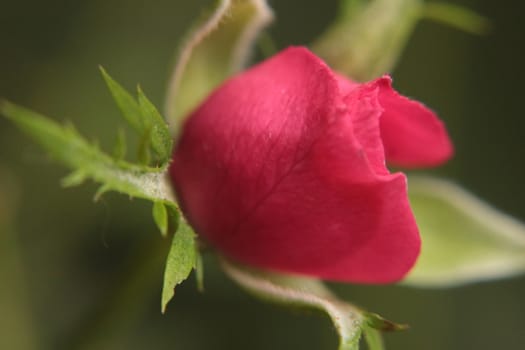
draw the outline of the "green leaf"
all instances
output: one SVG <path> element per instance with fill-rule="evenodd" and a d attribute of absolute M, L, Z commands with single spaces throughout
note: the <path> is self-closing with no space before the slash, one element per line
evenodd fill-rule
<path fill-rule="evenodd" d="M 399 57 L 416 25 L 420 17 L 422 4 L 422 0 L 374 0 L 366 2 L 354 0 L 344 0 L 340 15 L 332 25 L 318 39 L 313 45 L 313 50 L 323 58 L 334 69 L 358 81 L 368 81 L 391 71 L 397 62 Z"/>
<path fill-rule="evenodd" d="M 125 133 L 123 129 L 119 129 L 117 133 L 117 138 L 116 143 L 113 150 L 113 157 L 117 160 L 123 160 L 125 157 L 127 149 L 126 138 Z"/>
<path fill-rule="evenodd" d="M 175 292 L 175 287 L 187 278 L 196 265 L 198 254 L 196 245 L 195 234 L 191 228 L 184 220 L 180 220 L 177 231 L 173 237 L 171 246 L 168 255 L 164 274 L 164 278 L 161 302 L 161 309 L 163 314 L 169 302 L 173 297 Z"/>
<path fill-rule="evenodd" d="M 163 236 L 167 236 L 168 234 L 169 222 L 168 215 L 168 211 L 166 207 L 163 202 L 154 202 L 153 207 L 152 214 L 155 222 L 160 231 Z"/>
<path fill-rule="evenodd" d="M 252 46 L 258 34 L 272 19 L 273 15 L 265 0 L 220 0 L 214 10 L 203 20 L 198 22 L 190 33 L 182 46 L 178 55 L 178 59 L 169 86 L 166 101 L 166 113 L 173 131 L 177 131 L 184 117 L 200 103 L 211 91 L 232 74 L 243 68 L 250 56 Z"/>
<path fill-rule="evenodd" d="M 220 264 L 229 277 L 250 293 L 264 300 L 286 305 L 312 308 L 326 313 L 331 319 L 339 334 L 340 341 L 339 350 L 359 350 L 359 342 L 363 327 L 366 325 L 366 317 L 362 311 L 353 305 L 340 300 L 319 280 L 307 278 L 260 271 L 244 268 L 222 259 Z"/>
<path fill-rule="evenodd" d="M 71 174 L 62 181 L 65 186 L 77 185 L 90 178 L 102 184 L 96 194 L 95 198 L 108 191 L 113 190 L 135 197 L 143 198 L 154 202 L 153 215 L 155 221 L 162 233 L 166 235 L 172 227 L 179 227 L 173 238 L 166 265 L 162 298 L 162 307 L 163 311 L 174 293 L 174 286 L 185 280 L 197 263 L 197 251 L 194 232 L 179 216 L 178 208 L 172 194 L 170 185 L 167 180 L 167 164 L 160 168 L 153 168 L 129 163 L 121 160 L 117 160 L 99 150 L 97 146 L 89 143 L 71 127 L 63 126 L 39 114 L 8 102 L 2 102 L 0 106 L 0 112 L 15 123 L 20 129 L 28 134 L 52 156 L 74 170 Z M 156 113 L 144 96 L 139 91 L 139 99 L 145 115 L 151 113 L 151 119 L 157 118 Z"/>
<path fill-rule="evenodd" d="M 82 171 L 78 170 L 72 172 L 61 180 L 61 185 L 64 187 L 72 187 L 77 186 L 83 183 L 87 180 L 88 177 L 86 173 Z"/>
<path fill-rule="evenodd" d="M 411 204 L 415 214 L 422 238 L 422 253 L 415 267 L 403 282 L 408 285 L 427 287 L 446 287 L 510 276 L 525 272 L 525 228 L 524 224 L 496 210 L 459 187 L 447 181 L 421 177 L 409 178 L 409 193 Z"/>
<path fill-rule="evenodd" d="M 98 147 L 86 141 L 76 130 L 69 126 L 63 126 L 39 114 L 8 102 L 3 102 L 0 106 L 0 112 L 15 123 L 19 128 L 30 136 L 46 150 L 50 155 L 75 171 L 62 182 L 66 185 L 73 185 L 78 184 L 88 178 L 103 184 L 101 193 L 108 190 L 112 190 L 132 196 L 155 201 L 161 201 L 174 207 L 176 206 L 169 183 L 166 178 L 166 167 L 160 168 L 155 168 L 140 166 L 122 161 L 118 161 L 98 149 Z"/>
<path fill-rule="evenodd" d="M 160 164 L 164 164 L 170 161 L 173 143 L 168 126 L 154 105 L 147 98 L 138 86 L 138 100 L 142 118 L 145 128 L 148 132 L 152 149 L 156 154 Z"/>
<path fill-rule="evenodd" d="M 102 75 L 123 116 L 138 133 L 141 137 L 141 142 L 139 148 L 139 159 L 144 164 L 150 163 L 149 149 L 151 148 L 156 156 L 157 165 L 164 165 L 169 161 L 172 149 L 172 140 L 168 126 L 156 108 L 138 86 L 138 102 L 119 84 L 101 67 L 100 68 Z"/>
<path fill-rule="evenodd" d="M 137 158 L 139 163 L 146 166 L 150 163 L 151 159 L 151 154 L 150 150 L 151 142 L 151 129 L 148 129 L 144 131 L 144 133 L 140 136 L 137 152 Z"/>
<path fill-rule="evenodd" d="M 480 35 L 485 34 L 490 30 L 491 24 L 488 19 L 464 7 L 452 3 L 430 2 L 425 4 L 422 10 L 422 17 L 428 19 L 432 20 L 469 33 Z"/>
<path fill-rule="evenodd" d="M 139 105 L 133 96 L 129 94 L 126 90 L 109 75 L 101 65 L 99 68 L 108 88 L 112 95 L 120 110 L 122 115 L 135 130 L 142 134 L 144 131 L 144 127 L 141 115 L 141 111 Z"/>

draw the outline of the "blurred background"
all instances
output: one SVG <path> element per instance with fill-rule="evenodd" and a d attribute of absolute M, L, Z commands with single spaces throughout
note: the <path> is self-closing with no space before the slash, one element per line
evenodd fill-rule
<path fill-rule="evenodd" d="M 337 336 L 327 317 L 267 305 L 243 293 L 219 271 L 210 257 L 205 260 L 205 293 L 197 292 L 193 278 L 179 287 L 166 315 L 160 314 L 160 293 L 166 246 L 153 224 L 150 203 L 109 193 L 96 203 L 92 200 L 96 185 L 90 184 L 71 189 L 62 189 L 59 181 L 68 171 L 48 159 L 42 151 L 4 119 L 0 120 L 0 349 L 232 349 L 337 349 Z M 101 63 L 112 76 L 131 90 L 137 82 L 157 106 L 162 106 L 163 96 L 181 34 L 211 1 L 69 0 L 0 0 L 0 96 L 62 121 L 71 121 L 86 137 L 98 141 L 103 148 L 111 151 L 117 128 L 123 124 L 96 67 Z M 523 90 L 525 51 L 525 27 L 519 2 L 483 0 L 455 0 L 490 18 L 494 27 L 486 36 L 474 36 L 430 22 L 420 22 L 393 76 L 396 89 L 429 105 L 445 120 L 456 146 L 456 157 L 446 166 L 433 172 L 456 181 L 499 208 L 525 221 L 525 190 Z M 442 290 L 342 285 L 332 285 L 341 296 L 386 317 L 412 325 L 408 332 L 386 335 L 387 349 L 517 349 L 525 347 L 525 276 L 512 279 Z M 310 43 L 335 16 L 336 0 L 271 1 L 278 18 L 270 32 L 279 46 Z"/>

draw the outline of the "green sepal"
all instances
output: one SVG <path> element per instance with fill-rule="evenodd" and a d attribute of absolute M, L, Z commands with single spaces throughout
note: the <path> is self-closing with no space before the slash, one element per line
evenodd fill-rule
<path fill-rule="evenodd" d="M 428 177 L 410 177 L 408 183 L 410 201 L 419 227 L 422 240 L 422 252 L 414 268 L 403 282 L 404 284 L 419 287 L 448 287 L 481 281 L 507 277 L 525 273 L 525 224 L 491 207 L 457 185 L 447 181 Z"/>
<path fill-rule="evenodd" d="M 271 22 L 273 15 L 265 0 L 219 0 L 213 10 L 206 16 L 195 24 L 178 52 L 178 58 L 171 77 L 166 98 L 166 114 L 172 128 L 173 134 L 177 133 L 183 120 L 211 91 L 232 74 L 244 68 L 251 55 L 251 51 L 259 33 Z"/>
<path fill-rule="evenodd" d="M 339 3 L 339 8 L 338 15 L 345 20 L 350 21 L 356 14 L 357 16 L 360 12 L 366 5 L 369 0 L 340 0 Z"/>
<path fill-rule="evenodd" d="M 364 334 L 371 350 L 382 350 L 381 334 L 372 326 L 388 330 L 401 329 L 405 327 L 386 320 L 379 315 L 367 312 L 358 307 L 340 299 L 335 295 L 319 280 L 315 279 L 253 269 L 235 264 L 223 258 L 220 258 L 221 266 L 227 275 L 249 293 L 263 300 L 288 306 L 314 309 L 326 313 L 332 321 L 339 335 L 339 350 L 359 350 L 360 335 Z"/>
<path fill-rule="evenodd" d="M 313 50 L 321 57 L 335 70 L 340 72 L 357 81 L 368 81 L 391 71 L 396 63 L 420 17 L 422 0 L 373 0 L 365 2 L 354 0 L 342 0 L 343 4 L 338 17 L 334 22 L 312 45 Z"/>
<path fill-rule="evenodd" d="M 313 50 L 329 64 L 333 69 L 346 75 L 351 79 L 362 82 L 371 80 L 393 71 L 408 41 L 418 22 L 422 19 L 430 19 L 470 33 L 481 34 L 486 33 L 490 26 L 489 21 L 472 11 L 457 5 L 438 2 L 426 2 L 422 0 L 341 0 L 340 10 L 336 19 L 318 39 L 312 45 Z"/>
<path fill-rule="evenodd" d="M 486 17 L 482 16 L 477 13 L 462 6 L 450 3 L 438 2 L 428 2 L 423 6 L 421 14 L 422 18 L 431 20 L 472 34 L 481 35 L 488 33 L 491 28 L 491 22 Z"/>
<path fill-rule="evenodd" d="M 406 330 L 410 327 L 405 324 L 399 324 L 386 319 L 379 315 L 375 313 L 366 312 L 365 315 L 367 325 L 372 328 L 376 329 L 383 332 L 396 331 L 401 331 Z"/>
<path fill-rule="evenodd" d="M 376 329 L 369 326 L 364 326 L 363 329 L 363 333 L 365 341 L 367 345 L 368 350 L 384 350 L 385 348 L 382 336 L 380 331 Z"/>

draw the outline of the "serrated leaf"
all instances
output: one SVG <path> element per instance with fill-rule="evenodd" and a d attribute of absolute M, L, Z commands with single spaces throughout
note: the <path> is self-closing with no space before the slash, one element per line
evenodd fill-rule
<path fill-rule="evenodd" d="M 422 9 L 422 17 L 472 34 L 482 35 L 488 32 L 491 26 L 490 21 L 486 18 L 462 6 L 450 3 L 434 2 L 427 2 Z"/>
<path fill-rule="evenodd" d="M 157 157 L 160 164 L 164 164 L 170 161 L 173 143 L 168 126 L 156 108 L 144 94 L 142 90 L 138 86 L 138 99 L 144 126 L 149 132 L 151 146 Z"/>
<path fill-rule="evenodd" d="M 195 267 L 198 254 L 196 245 L 195 234 L 191 227 L 183 220 L 180 220 L 177 231 L 173 237 L 171 246 L 168 254 L 165 268 L 161 302 L 161 309 L 163 314 L 166 310 L 167 305 L 174 295 L 176 286 L 186 279 Z"/>
<path fill-rule="evenodd" d="M 403 283 L 410 285 L 424 287 L 446 287 L 510 276 L 525 272 L 525 225 L 507 215 L 498 211 L 451 182 L 425 177 L 409 178 L 409 195 L 423 241 L 422 252 L 415 267 Z"/>
<path fill-rule="evenodd" d="M 151 129 L 146 129 L 140 137 L 137 149 L 137 158 L 139 163 L 146 166 L 150 163 L 151 159 L 150 144 L 151 146 Z"/>
<path fill-rule="evenodd" d="M 339 334 L 340 343 L 339 350 L 359 350 L 359 342 L 362 332 L 362 328 L 366 326 L 366 317 L 362 311 L 353 305 L 338 299 L 321 281 L 314 279 L 253 270 L 241 267 L 225 260 L 221 260 L 222 267 L 229 277 L 250 293 L 264 300 L 286 305 L 312 308 L 326 313 L 331 319 Z"/>
<path fill-rule="evenodd" d="M 143 122 L 141 116 L 141 111 L 139 105 L 133 96 L 131 95 L 118 83 L 106 72 L 104 68 L 100 66 L 99 68 L 106 84 L 119 108 L 123 117 L 125 118 L 132 127 L 140 133 L 144 133 L 144 127 Z"/>
<path fill-rule="evenodd" d="M 160 202 L 154 202 L 153 205 L 152 214 L 155 222 L 160 231 L 163 236 L 167 236 L 168 234 L 169 223 L 168 216 L 168 211 L 164 203 Z"/>
<path fill-rule="evenodd" d="M 339 16 L 333 24 L 316 41 L 313 45 L 313 50 L 324 59 L 334 69 L 358 81 L 368 81 L 392 70 L 397 61 L 420 17 L 422 0 L 376 0 L 368 1 L 364 5 L 362 1 L 350 0 L 341 0 L 345 3 Z"/>
<path fill-rule="evenodd" d="M 123 129 L 118 129 L 116 143 L 113 150 L 113 157 L 117 160 L 123 160 L 125 157 L 127 149 L 126 137 L 125 133 Z"/>
<path fill-rule="evenodd" d="M 168 126 L 156 108 L 145 95 L 139 86 L 137 89 L 137 100 L 132 96 L 118 83 L 100 66 L 101 72 L 106 83 L 121 112 L 124 117 L 130 124 L 141 136 L 141 143 L 139 147 L 139 159 L 144 165 L 150 162 L 149 150 L 150 146 L 156 157 L 157 165 L 163 165 L 169 161 L 172 149 L 172 140 Z"/>
<path fill-rule="evenodd" d="M 171 78 L 166 99 L 166 113 L 171 126 L 175 132 L 185 116 L 193 109 L 216 87 L 230 75 L 243 68 L 250 56 L 250 50 L 258 34 L 272 19 L 273 15 L 265 0 L 220 0 L 211 14 L 194 26 L 178 55 L 178 60 Z"/>
<path fill-rule="evenodd" d="M 144 166 L 140 166 L 122 161 L 117 161 L 101 151 L 94 145 L 86 141 L 74 128 L 61 125 L 39 114 L 8 102 L 3 102 L 0 106 L 0 112 L 15 123 L 19 128 L 30 136 L 38 143 L 53 157 L 75 171 L 103 184 L 102 192 L 111 190 L 137 197 L 155 201 L 164 201 L 175 207 L 176 206 L 170 187 L 166 179 L 166 168 L 152 168 Z M 69 178 L 70 182 L 77 179 Z"/>
<path fill-rule="evenodd" d="M 93 199 L 95 202 L 99 201 L 102 196 L 112 190 L 111 186 L 107 184 L 104 184 L 100 186 L 95 193 Z"/>
<path fill-rule="evenodd" d="M 173 197 L 167 177 L 167 163 L 160 167 L 154 167 L 142 166 L 115 159 L 104 153 L 95 145 L 88 142 L 71 126 L 63 126 L 46 117 L 32 111 L 8 102 L 1 102 L 0 107 L 0 112 L 15 123 L 19 128 L 30 136 L 38 143 L 53 157 L 67 166 L 73 169 L 73 173 L 62 182 L 66 185 L 78 184 L 86 178 L 90 178 L 102 184 L 94 196 L 96 200 L 104 193 L 111 190 L 152 201 L 155 203 L 154 218 L 162 231 L 168 233 L 171 227 L 178 227 L 178 232 L 174 236 L 167 260 L 162 298 L 162 309 L 165 310 L 166 305 L 173 295 L 175 285 L 185 280 L 196 264 L 197 248 L 193 231 L 186 223 L 179 219 L 179 213 L 177 205 Z M 153 113 L 149 105 L 143 102 L 149 113 Z"/>

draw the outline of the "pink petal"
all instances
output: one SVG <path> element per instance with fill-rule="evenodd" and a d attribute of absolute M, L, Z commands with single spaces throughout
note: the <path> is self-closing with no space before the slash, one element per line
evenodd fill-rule
<path fill-rule="evenodd" d="M 383 146 L 380 131 L 380 118 L 383 112 L 378 100 L 378 94 L 379 90 L 377 82 L 366 84 L 356 84 L 349 90 L 345 91 L 344 97 L 344 101 L 348 109 L 347 115 L 351 122 L 354 136 L 365 154 L 370 165 L 375 173 L 380 174 L 390 174 L 385 166 L 385 159 Z"/>
<path fill-rule="evenodd" d="M 437 166 L 447 161 L 453 154 L 453 147 L 443 123 L 438 118 L 435 114 L 419 102 L 411 100 L 397 93 L 391 86 L 391 79 L 388 75 L 367 84 L 376 84 L 379 88 L 379 101 L 384 110 L 383 114 L 380 119 L 381 136 L 387 162 L 394 165 L 410 168 Z M 341 93 L 345 96 L 363 84 L 357 83 L 335 72 Z"/>
<path fill-rule="evenodd" d="M 450 159 L 453 154 L 453 147 L 444 125 L 433 112 L 420 103 L 409 99 L 399 94 L 392 88 L 390 77 L 386 76 L 378 79 L 381 87 L 379 97 L 381 105 L 384 109 L 380 124 L 385 154 L 387 161 L 392 164 L 409 168 L 420 167 L 430 167 L 439 165 Z"/>
<path fill-rule="evenodd" d="M 405 177 L 401 174 L 389 174 L 385 167 L 377 125 L 380 112 L 378 97 L 381 90 L 377 83 L 357 88 L 355 92 L 343 98 L 334 75 L 324 63 L 304 48 L 290 48 L 227 82 L 214 93 L 189 117 L 175 152 L 170 172 L 184 212 L 199 234 L 225 255 L 240 262 L 258 267 L 340 281 L 371 283 L 386 283 L 401 279 L 416 261 L 420 246 L 418 231 L 408 203 Z"/>

